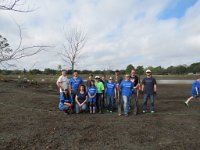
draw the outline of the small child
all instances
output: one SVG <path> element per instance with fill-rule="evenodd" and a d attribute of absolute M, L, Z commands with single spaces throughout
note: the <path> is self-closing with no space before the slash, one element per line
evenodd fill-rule
<path fill-rule="evenodd" d="M 188 104 L 190 100 L 193 100 L 191 99 L 196 98 L 200 96 L 200 76 L 198 76 L 197 80 L 194 81 L 192 85 L 192 96 L 187 99 L 187 101 L 185 101 L 185 105 L 188 106 L 190 105 Z"/>
<path fill-rule="evenodd" d="M 98 91 L 95 85 L 95 81 L 93 79 L 92 81 L 91 79 L 90 84 L 88 88 L 88 100 L 90 111 L 91 114 L 96 112 L 96 95 Z"/>
<path fill-rule="evenodd" d="M 72 103 L 72 99 L 69 93 L 69 90 L 68 89 L 64 89 L 64 92 L 60 95 L 60 99 L 59 108 L 61 111 L 64 111 L 69 114 L 70 113 L 72 112 L 72 105 L 73 107 Z"/>

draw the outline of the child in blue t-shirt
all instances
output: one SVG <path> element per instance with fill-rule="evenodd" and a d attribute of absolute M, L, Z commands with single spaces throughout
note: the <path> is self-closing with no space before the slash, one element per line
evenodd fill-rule
<path fill-rule="evenodd" d="M 185 101 L 185 105 L 188 106 L 190 105 L 188 104 L 190 100 L 191 100 L 196 97 L 196 98 L 200 96 L 200 76 L 198 76 L 197 80 L 194 81 L 192 85 L 192 89 L 191 93 L 192 91 L 192 96 L 187 99 L 187 101 Z"/>
<path fill-rule="evenodd" d="M 71 97 L 69 93 L 69 90 L 68 89 L 64 89 L 64 92 L 60 95 L 60 99 L 59 108 L 61 111 L 65 111 L 66 113 L 70 113 L 72 110 L 72 101 Z"/>
<path fill-rule="evenodd" d="M 90 84 L 88 87 L 88 100 L 90 111 L 90 113 L 95 113 L 96 111 L 96 95 L 98 91 L 95 85 L 95 81 L 93 79 L 92 81 L 91 79 Z"/>

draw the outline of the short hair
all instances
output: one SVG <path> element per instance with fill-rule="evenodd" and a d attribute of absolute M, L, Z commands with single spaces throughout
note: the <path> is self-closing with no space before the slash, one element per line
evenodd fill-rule
<path fill-rule="evenodd" d="M 121 72 L 119 70 L 115 70 L 115 72 Z"/>

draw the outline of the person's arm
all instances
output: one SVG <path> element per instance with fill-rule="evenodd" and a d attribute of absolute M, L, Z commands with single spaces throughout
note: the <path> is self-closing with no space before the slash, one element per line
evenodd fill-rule
<path fill-rule="evenodd" d="M 88 95 L 87 97 L 86 95 L 86 98 L 82 104 L 81 105 L 81 106 L 87 102 Z"/>
<path fill-rule="evenodd" d="M 79 106 L 79 108 L 81 104 L 80 104 L 78 100 L 78 96 L 76 94 L 75 100 L 76 102 Z"/>
<path fill-rule="evenodd" d="M 62 84 L 61 77 L 59 77 L 56 83 L 56 84 L 58 87 L 58 88 L 62 89 L 62 92 L 64 90 L 62 86 Z"/>
<path fill-rule="evenodd" d="M 157 84 L 155 78 L 154 80 L 154 91 L 156 94 L 157 90 Z"/>
<path fill-rule="evenodd" d="M 196 90 L 197 95 L 199 95 L 198 91 L 199 93 L 198 88 L 198 87 L 195 88 Z"/>
<path fill-rule="evenodd" d="M 114 89 L 115 99 L 117 96 L 116 86 Z"/>

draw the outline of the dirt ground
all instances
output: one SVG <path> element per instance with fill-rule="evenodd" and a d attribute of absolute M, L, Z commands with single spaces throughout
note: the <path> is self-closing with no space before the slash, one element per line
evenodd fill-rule
<path fill-rule="evenodd" d="M 155 103 L 156 113 L 151 115 L 150 113 L 144 114 L 141 113 L 142 99 L 140 96 L 140 114 L 136 116 L 131 113 L 128 117 L 118 116 L 116 112 L 111 114 L 109 113 L 90 115 L 92 114 L 74 114 L 68 115 L 58 110 L 58 103 L 59 101 L 57 88 L 43 84 L 31 86 L 17 86 L 16 82 L 13 81 L 5 82 L 0 81 L 0 149 L 34 149 L 88 149 L 102 149 L 106 150 L 117 149 L 132 149 L 141 150 L 146 149 L 151 150 L 155 150 L 159 149 L 164 150 L 171 150 L 175 149 L 182 150 L 197 150 L 200 146 L 200 132 L 199 128 L 200 124 L 200 101 L 197 100 L 190 103 L 190 107 L 188 108 L 184 106 L 184 100 L 191 95 L 190 94 L 191 85 L 158 85 L 158 92 Z"/>

